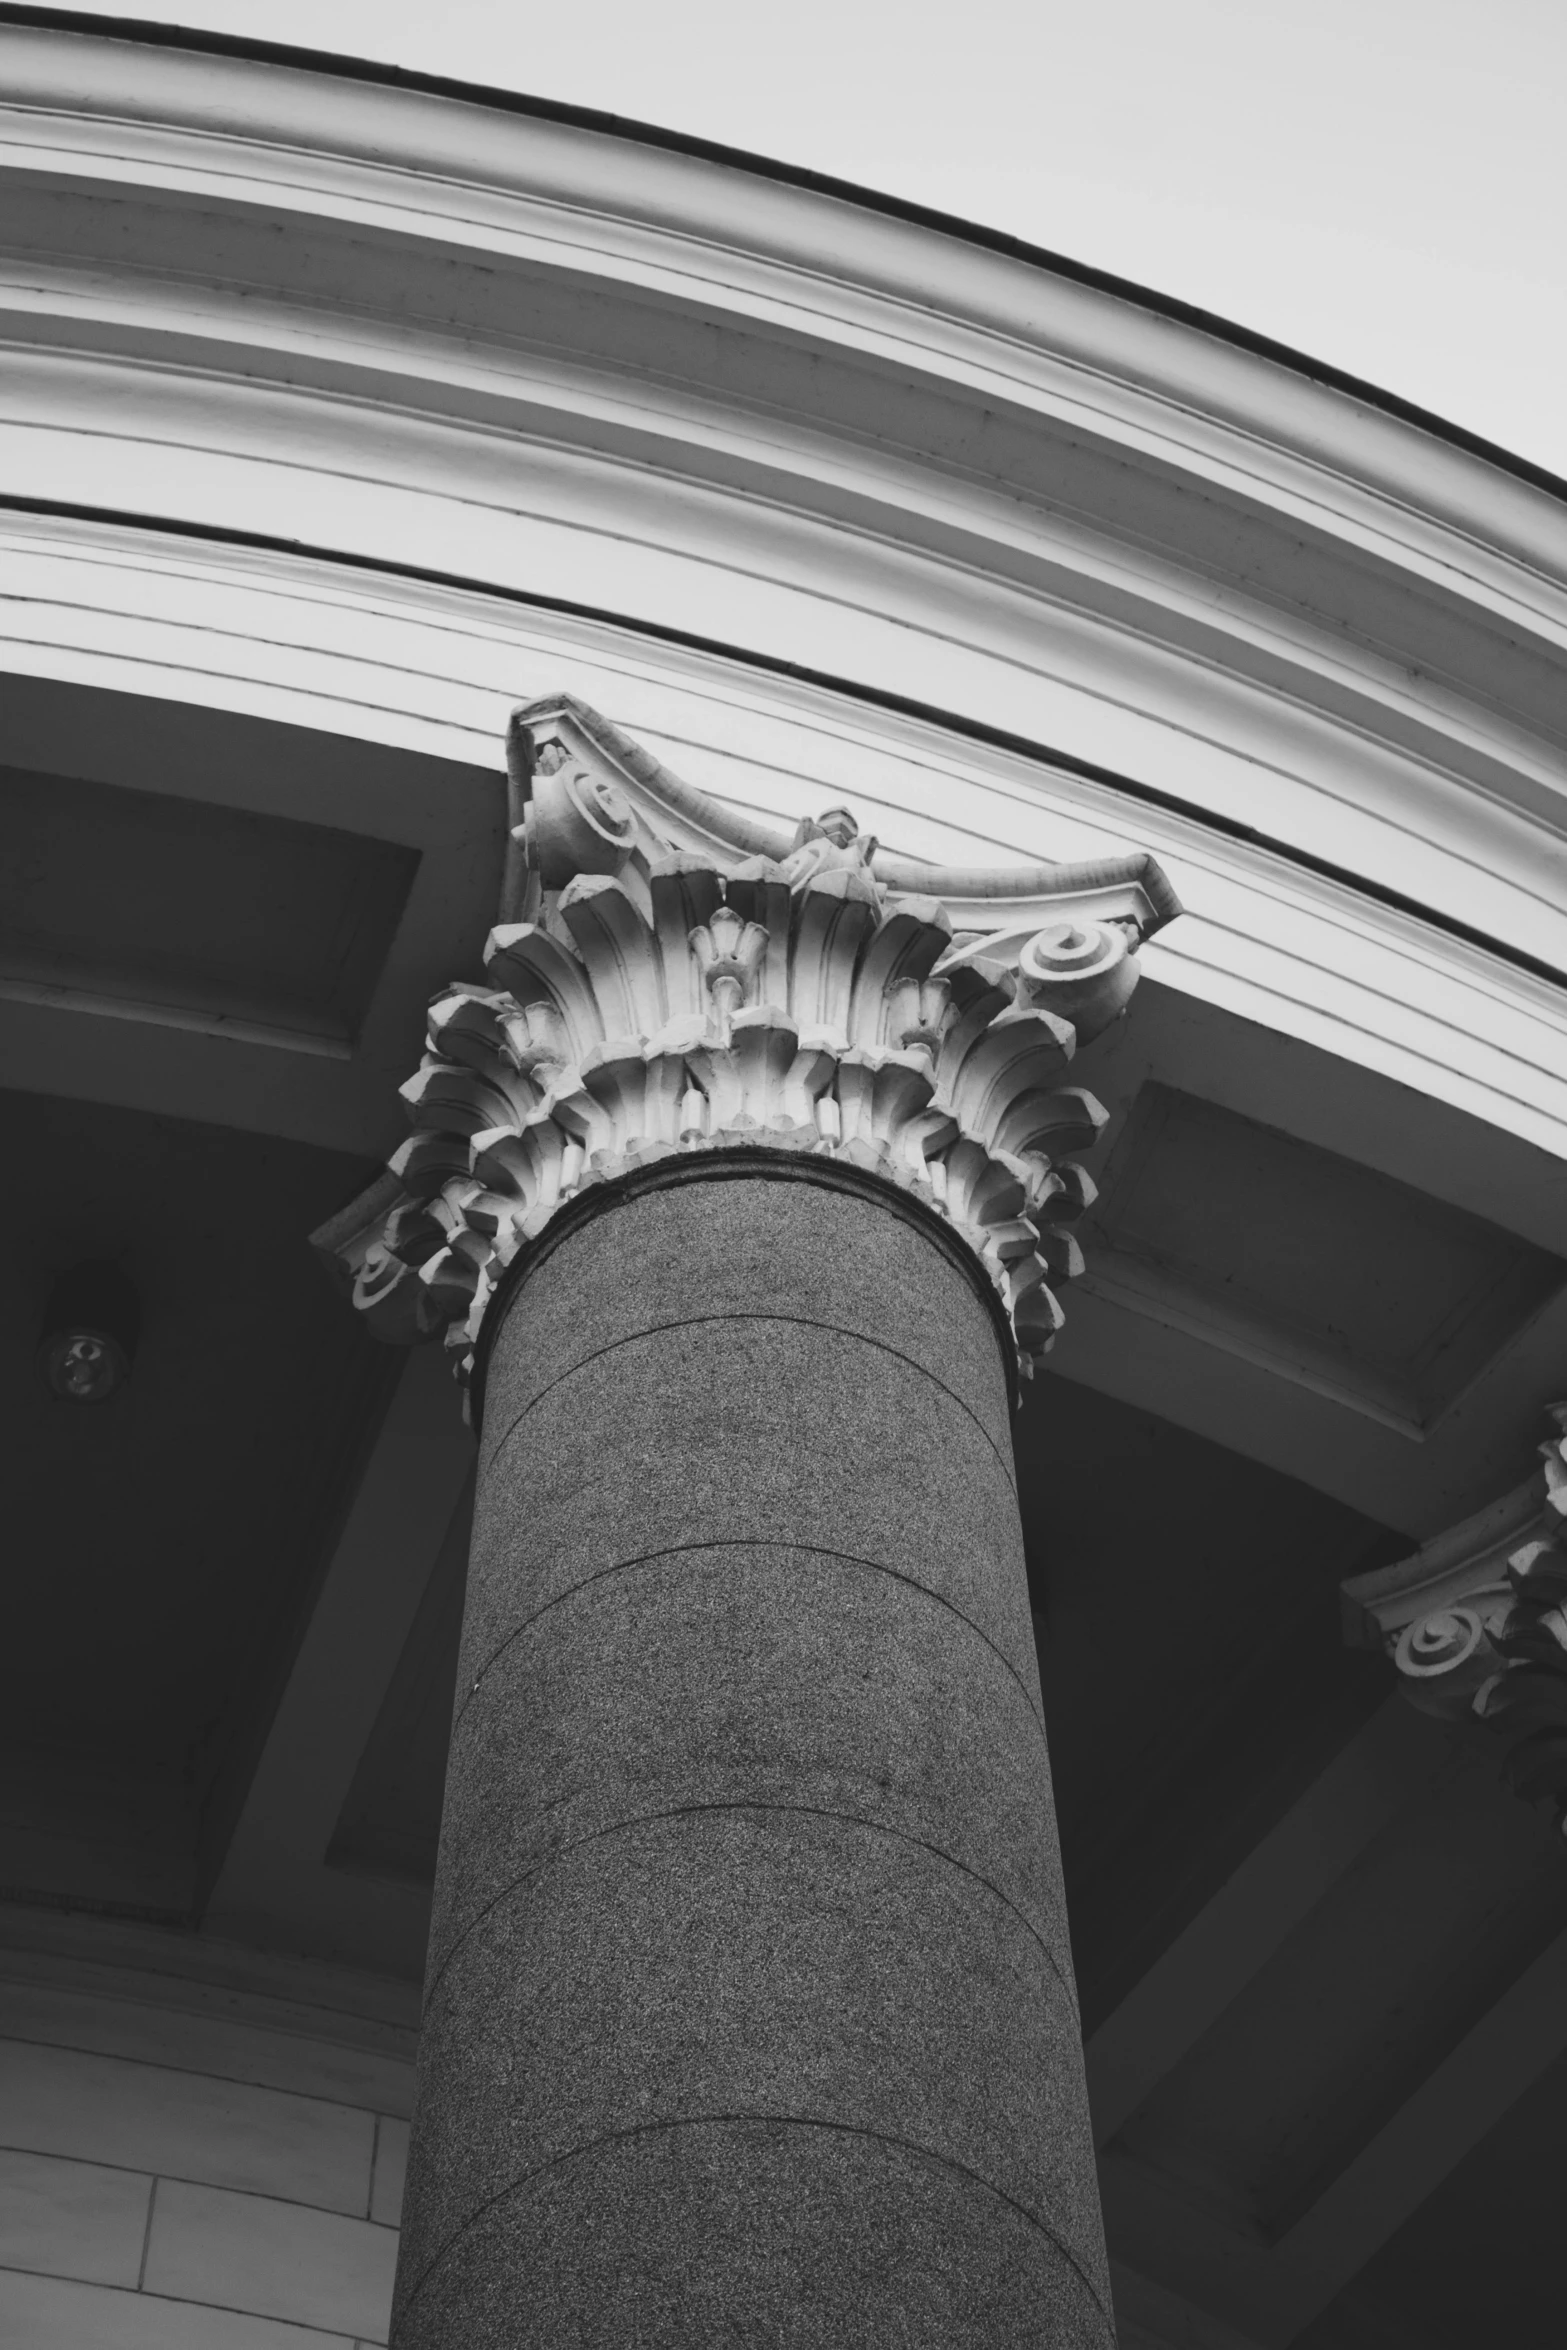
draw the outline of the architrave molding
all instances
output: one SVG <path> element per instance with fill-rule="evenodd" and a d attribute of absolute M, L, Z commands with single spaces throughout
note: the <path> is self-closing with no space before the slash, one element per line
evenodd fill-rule
<path fill-rule="evenodd" d="M 643 635 L 631 627 L 511 602 L 500 593 L 355 572 L 332 558 L 0 510 L 0 659 L 24 700 L 117 692 L 237 719 L 281 722 L 353 744 L 345 763 L 360 774 L 372 746 L 489 769 L 517 676 L 559 680 L 642 735 L 688 752 L 709 792 L 780 819 L 847 789 L 870 829 L 957 866 L 1005 853 L 1082 860 L 1112 852 L 1132 829 L 1176 879 L 1187 918 L 1159 935 L 1144 958 L 1145 975 L 1191 999 L 1359 1065 L 1549 1151 L 1567 1156 L 1567 998 L 1560 987 L 1339 879 L 1292 864 L 1285 848 L 1221 834 L 1205 820 L 1132 797 L 1148 779 L 1069 770 L 1060 751 L 963 735 L 953 714 L 899 715 L 840 685 Z M 342 1073 L 310 1067 L 297 1051 L 261 1079 L 237 1063 L 244 1048 L 224 1030 L 224 1067 L 203 1069 L 236 1124 L 277 1115 L 281 1130 L 372 1151 L 382 1148 L 373 1105 L 388 1098 L 380 1069 Z M 126 1083 L 143 1059 L 124 1054 L 124 1019 L 92 1020 L 0 1003 L 0 1046 L 29 1069 L 91 1052 L 103 1083 Z M 392 795 L 374 787 L 334 795 L 334 821 L 420 843 L 422 890 L 452 838 L 448 811 L 429 801 L 410 827 Z M 6 709 L 23 765 L 113 776 L 114 764 L 79 767 L 74 732 Z M 281 763 L 258 794 L 218 760 L 203 772 L 231 804 L 309 814 L 299 775 Z"/>

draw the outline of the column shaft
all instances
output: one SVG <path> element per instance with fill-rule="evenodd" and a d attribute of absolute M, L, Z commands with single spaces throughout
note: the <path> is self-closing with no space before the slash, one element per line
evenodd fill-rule
<path fill-rule="evenodd" d="M 720 1169 L 613 1200 L 554 1238 L 492 1312 L 478 1501 L 438 1878 L 394 2344 L 401 2350 L 706 2344 L 1113 2345 L 998 1329 L 963 1261 L 889 1191 L 847 1191 L 781 1160 L 777 1174 Z"/>

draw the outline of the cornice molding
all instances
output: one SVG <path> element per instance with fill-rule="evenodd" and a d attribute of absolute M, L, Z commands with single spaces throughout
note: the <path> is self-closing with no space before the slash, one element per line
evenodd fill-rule
<path fill-rule="evenodd" d="M 1181 910 L 1163 873 L 1148 855 L 1000 871 L 942 869 L 882 855 L 841 807 L 786 834 L 695 791 L 585 704 L 559 694 L 515 712 L 507 741 L 513 823 L 501 921 L 485 945 L 486 984 L 457 983 L 431 1004 L 424 1061 L 402 1090 L 414 1131 L 361 1202 L 314 1237 L 350 1277 L 354 1302 L 378 1335 L 403 1344 L 442 1335 L 466 1379 L 485 1311 L 505 1270 L 569 1202 L 659 1161 L 696 1153 L 757 1148 L 811 1155 L 879 1177 L 942 1216 L 981 1263 L 1005 1306 L 1025 1371 L 1046 1354 L 1064 1317 L 1053 1290 L 1082 1267 L 1069 1226 L 1094 1196 L 1076 1156 L 1095 1142 L 1106 1115 L 1091 1095 L 1064 1082 L 1075 1049 L 1123 1013 L 1138 979 L 1137 946 Z"/>
<path fill-rule="evenodd" d="M 1500 1751 L 1503 1779 L 1524 1800 L 1552 1802 L 1559 1828 L 1567 1835 L 1567 1401 L 1548 1407 L 1551 1434 L 1539 1447 L 1543 1467 L 1497 1501 L 1432 1538 L 1401 1562 L 1342 1584 L 1346 1638 L 1354 1645 L 1382 1647 L 1394 1663 L 1403 1693 L 1416 1708 L 1446 1720 L 1478 1727 Z"/>
<path fill-rule="evenodd" d="M 689 133 L 605 111 L 372 59 L 212 30 L 93 11 L 68 10 L 0 0 L 0 27 L 105 41 L 295 73 L 305 73 L 575 129 L 724 168 L 944 237 L 1115 299 L 1261 359 L 1398 420 L 1565 502 L 1567 481 L 1531 460 L 1337 366 L 1199 306 L 984 224 L 823 172 Z"/>
<path fill-rule="evenodd" d="M 880 343 L 894 368 L 930 367 L 988 402 L 1033 389 L 1110 429 L 1125 463 L 1151 457 L 1150 436 L 1199 475 L 1225 476 L 1249 498 L 1283 498 L 1298 527 L 1315 510 L 1422 552 L 1431 588 L 1468 561 L 1504 555 L 1493 583 L 1517 596 L 1519 556 L 1559 580 L 1562 485 L 1550 475 L 1326 367 L 1186 306 L 986 232 L 860 190 L 589 112 L 271 47 L 103 19 L 0 7 L 5 167 L 117 190 L 117 211 L 138 194 L 171 189 L 338 225 L 383 226 L 407 251 L 483 252 L 494 269 L 548 246 L 556 264 L 571 259 L 591 278 L 784 324 L 805 320 L 822 348 Z"/>

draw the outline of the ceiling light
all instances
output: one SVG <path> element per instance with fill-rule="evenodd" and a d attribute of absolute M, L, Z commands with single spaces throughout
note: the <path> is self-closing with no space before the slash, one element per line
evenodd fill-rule
<path fill-rule="evenodd" d="M 122 1388 L 128 1379 L 139 1333 L 140 1311 L 136 1292 L 120 1267 L 106 1261 L 80 1265 L 56 1279 L 46 1311 L 37 1356 L 40 1373 L 52 1393 L 63 1400 L 85 1404 L 105 1402 Z"/>

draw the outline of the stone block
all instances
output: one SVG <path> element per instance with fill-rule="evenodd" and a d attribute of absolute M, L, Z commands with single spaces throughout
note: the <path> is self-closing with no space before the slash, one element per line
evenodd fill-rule
<path fill-rule="evenodd" d="M 17 2041 L 0 2041 L 0 2144 L 27 2151 L 108 2162 L 141 2171 L 289 2198 L 327 2210 L 363 2215 L 368 2208 L 374 2117 L 336 2104 L 112 2057 Z"/>
<path fill-rule="evenodd" d="M 425 2032 L 426 2087 L 412 2172 L 404 2292 L 440 2261 L 470 2216 L 536 2173 L 622 2134 L 720 2117 L 793 2120 L 900 2147 L 982 2186 L 986 2211 L 1017 2210 L 1107 2305 L 1076 2015 L 1062 1960 L 993 1888 L 945 1856 L 870 1826 L 792 1810 L 699 1810 L 634 1826 L 561 1858 L 538 1897 L 503 1898 L 468 1936 L 429 2001 Z M 518 2233 L 517 2274 L 525 2273 L 533 2250 Z M 411 2341 L 442 2340 L 422 2325 Z"/>
<path fill-rule="evenodd" d="M 1054 2237 L 979 2181 L 898 2142 L 788 2122 L 722 2119 L 623 2134 L 521 2184 L 476 2218 L 464 2256 L 434 2276 L 407 2340 L 472 2350 L 510 2350 L 523 2339 L 585 2350 L 689 2350 L 693 2344 L 810 2344 L 810 2350 L 993 2350 L 1025 2344 L 1047 2350 L 1114 2350 L 1115 2331 L 1102 2294 Z M 519 2244 L 529 2248 L 525 2284 L 514 2263 Z"/>
<path fill-rule="evenodd" d="M 961 1613 L 920 1585 L 870 1563 L 776 1545 L 685 1550 L 594 1577 L 536 1617 L 499 1654 L 455 1727 L 448 1780 L 447 1845 L 430 1939 L 432 1980 L 467 1921 L 570 1847 L 631 1819 L 730 1805 L 772 1805 L 866 1821 L 952 1859 L 1000 1890 L 1065 1959 L 1067 1942 L 1044 1732 L 1035 1689 Z"/>
<path fill-rule="evenodd" d="M 0 2340 L 11 2350 L 355 2350 L 352 2337 L 281 2323 L 231 2310 L 177 2302 L 149 2294 L 0 2270 Z"/>
<path fill-rule="evenodd" d="M 134 2288 L 138 2280 L 152 2180 L 135 2172 L 37 2154 L 0 2150 L 0 2267 L 34 2270 L 61 2277 Z"/>
<path fill-rule="evenodd" d="M 290 2092 L 336 2104 L 407 2117 L 412 2108 L 414 2069 L 411 2058 L 312 2036 L 307 2028 L 296 2030 L 188 2010 L 169 1998 L 155 2000 L 17 1979 L 3 1972 L 6 1961 L 0 1957 L 0 2036 L 113 2056 Z M 284 2012 L 303 2021 L 310 2011 L 289 2005 Z M 208 1996 L 205 1985 L 194 1985 L 192 1996 Z M 388 2041 L 404 2036 L 381 2026 Z M 45 1966 L 48 1961 L 32 1957 L 26 1963 Z"/>
<path fill-rule="evenodd" d="M 664 1330 L 592 1359 L 550 1389 L 498 1447 L 478 1492 L 457 1698 L 459 1712 L 483 1663 L 521 1619 L 603 1568 L 663 1551 L 752 1539 L 870 1560 L 919 1583 L 962 1611 L 1037 1691 L 1037 1654 L 1028 1600 L 1010 1444 L 1003 1454 L 984 1425 L 914 1367 L 859 1337 L 783 1321 L 740 1320 Z M 519 1336 L 528 1332 L 524 1291 Z"/>
<path fill-rule="evenodd" d="M 887 1204 L 797 1180 L 744 1179 L 679 1185 L 619 1204 L 602 1219 L 587 1250 L 566 1241 L 526 1278 L 528 1344 L 497 1362 L 486 1399 L 481 1461 L 547 1388 L 595 1355 L 660 1330 L 748 1317 L 799 1319 L 805 1300 L 812 1326 L 861 1340 L 906 1362 L 977 1410 L 997 1447 L 1010 1452 L 1010 1410 L 995 1325 L 971 1278 L 936 1239 Z M 694 1289 L 688 1268 L 699 1260 L 704 1278 Z"/>
<path fill-rule="evenodd" d="M 144 2282 L 146 2291 L 174 2299 L 218 2304 L 368 2342 L 386 2342 L 397 2242 L 391 2229 L 265 2197 L 160 2180 L 149 2236 Z"/>

